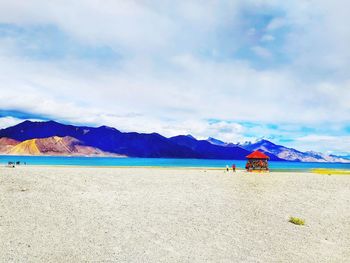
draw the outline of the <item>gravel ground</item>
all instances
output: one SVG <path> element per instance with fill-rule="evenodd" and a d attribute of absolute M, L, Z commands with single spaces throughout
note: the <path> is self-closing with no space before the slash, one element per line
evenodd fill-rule
<path fill-rule="evenodd" d="M 350 262 L 350 176 L 332 176 L 307 173 L 275 173 L 265 174 L 229 173 L 219 170 L 189 169 L 47 167 L 29 167 L 0 168 L 0 262 L 328 262 Z M 294 225 L 288 222 L 290 216 L 302 217 L 307 223 L 303 226 Z"/>

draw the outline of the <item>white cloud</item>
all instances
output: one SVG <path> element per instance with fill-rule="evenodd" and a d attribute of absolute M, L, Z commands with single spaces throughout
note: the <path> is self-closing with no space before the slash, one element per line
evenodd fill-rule
<path fill-rule="evenodd" d="M 266 30 L 269 31 L 274 31 L 279 29 L 287 25 L 287 21 L 284 19 L 279 17 L 274 19 L 267 25 Z"/>
<path fill-rule="evenodd" d="M 1 107 L 5 109 L 17 109 L 47 116 L 70 120 L 89 121 L 96 118 L 98 124 L 102 124 L 98 117 L 93 117 L 103 114 L 119 114 L 124 115 L 135 113 L 151 117 L 160 121 L 167 119 L 176 119 L 181 122 L 190 119 L 218 119 L 269 122 L 315 123 L 330 120 L 337 122 L 347 121 L 349 117 L 347 100 L 349 96 L 347 90 L 348 82 L 342 86 L 324 83 L 317 85 L 308 85 L 297 80 L 287 71 L 256 70 L 243 63 L 220 63 L 201 60 L 189 55 L 175 57 L 167 63 L 177 70 L 160 72 L 151 68 L 143 68 L 139 71 L 137 66 L 144 62 L 136 61 L 122 68 L 108 70 L 95 68 L 84 69 L 83 65 L 78 69 L 63 67 L 43 62 L 32 62 L 3 58 L 0 62 L 0 68 L 4 74 L 1 78 L 1 82 L 6 84 L 6 91 L 0 99 Z M 338 96 L 336 90 L 344 89 L 342 96 Z"/>
<path fill-rule="evenodd" d="M 296 139 L 294 143 L 295 147 L 298 147 L 299 149 L 307 151 L 308 150 L 320 151 L 321 152 L 325 150 L 326 147 L 327 149 L 329 154 L 336 153 L 342 153 L 344 154 L 349 153 L 350 145 L 350 136 L 338 136 L 316 135 L 308 135 Z"/>
<path fill-rule="evenodd" d="M 23 120 L 12 117 L 0 117 L 0 129 L 5 128 L 16 125 L 17 124 L 23 121 Z"/>
<path fill-rule="evenodd" d="M 275 37 L 274 36 L 269 34 L 266 34 L 262 36 L 260 40 L 262 42 L 271 42 L 275 40 Z"/>
<path fill-rule="evenodd" d="M 67 121 L 99 125 L 106 124 L 123 130 L 152 132 L 156 131 L 168 136 L 191 133 L 202 138 L 210 136 L 227 141 L 244 140 L 248 131 L 236 122 L 245 121 L 261 123 L 285 123 L 318 126 L 325 122 L 346 123 L 350 122 L 350 52 L 348 46 L 350 35 L 347 1 L 335 1 L 219 1 L 203 3 L 194 1 L 173 4 L 163 1 L 103 1 L 92 0 L 77 2 L 65 1 L 0 1 L 0 23 L 13 24 L 23 27 L 51 25 L 58 28 L 69 40 L 94 47 L 106 46 L 121 56 L 108 66 L 89 61 L 79 60 L 67 57 L 59 61 L 32 58 L 21 53 L 16 44 L 20 36 L 10 36 L 0 39 L 0 79 L 1 85 L 0 109 L 16 109 Z M 241 14 L 244 9 L 268 12 L 282 11 L 260 31 L 250 23 L 255 20 Z M 278 58 L 278 52 L 282 52 L 287 59 L 276 66 L 256 65 L 254 59 L 239 59 L 234 56 L 243 48 L 269 61 Z M 227 120 L 209 125 L 207 119 Z M 285 32 L 285 41 L 277 34 L 283 28 Z M 276 50 L 263 46 L 271 43 L 275 45 Z M 256 130 L 257 136 L 265 132 Z M 245 34 L 250 27 L 250 34 Z"/>
<path fill-rule="evenodd" d="M 256 46 L 252 47 L 253 52 L 258 56 L 264 58 L 271 58 L 272 56 L 271 52 L 267 49 L 260 46 Z"/>
<path fill-rule="evenodd" d="M 53 1 L 30 0 L 25 2 L 21 1 L 2 1 L 0 3 L 0 21 L 4 23 L 11 23 L 21 25 L 54 25 L 68 34 L 72 38 L 86 43 L 107 45 L 128 55 L 140 54 L 145 55 L 150 52 L 167 53 L 173 48 L 178 49 L 193 50 L 208 42 L 207 35 L 214 32 L 218 28 L 229 26 L 234 27 L 240 1 L 207 2 L 185 1 L 174 4 L 166 1 L 135 1 L 109 0 L 102 2 L 97 0 L 79 1 L 72 2 L 67 0 Z"/>

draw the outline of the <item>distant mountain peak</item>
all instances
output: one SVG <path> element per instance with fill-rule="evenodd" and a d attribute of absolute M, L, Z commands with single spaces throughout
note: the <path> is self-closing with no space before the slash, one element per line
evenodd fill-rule
<path fill-rule="evenodd" d="M 266 139 L 261 139 L 254 143 L 244 144 L 240 146 L 249 151 L 261 150 L 267 153 L 273 154 L 278 157 L 282 159 L 290 161 L 313 162 L 347 162 L 347 160 L 343 158 L 329 156 L 324 154 L 313 151 L 302 152 L 297 150 L 280 145 L 275 144 L 270 141 Z"/>
<path fill-rule="evenodd" d="M 117 129 L 116 128 L 104 125 L 100 126 L 99 125 L 98 129 L 103 129 L 116 131 Z"/>
<path fill-rule="evenodd" d="M 211 137 L 210 137 L 206 140 L 212 144 L 221 146 L 225 146 L 228 144 L 218 139 Z"/>
<path fill-rule="evenodd" d="M 238 146 L 244 147 L 248 147 L 250 145 L 264 145 L 262 144 L 277 145 L 272 142 L 264 138 L 260 138 L 258 139 L 257 139 L 253 141 L 249 141 L 241 142 L 237 143 Z"/>
<path fill-rule="evenodd" d="M 61 124 L 53 120 L 47 120 L 49 121 L 44 121 L 45 123 L 54 124 Z"/>

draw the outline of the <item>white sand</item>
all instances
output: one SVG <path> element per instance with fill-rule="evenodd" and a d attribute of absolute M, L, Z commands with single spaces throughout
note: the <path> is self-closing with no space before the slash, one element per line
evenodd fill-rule
<path fill-rule="evenodd" d="M 1 167 L 0 172 L 0 262 L 198 262 L 350 262 L 350 176 L 332 176 L 303 173 L 272 173 L 266 175 L 239 173 L 234 174 L 216 170 L 137 168 L 88 168 L 22 167 L 13 169 Z M 297 226 L 288 222 L 290 215 L 306 219 L 306 226 Z"/>

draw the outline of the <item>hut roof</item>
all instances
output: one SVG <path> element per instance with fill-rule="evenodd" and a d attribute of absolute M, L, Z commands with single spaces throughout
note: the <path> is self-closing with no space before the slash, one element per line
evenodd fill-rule
<path fill-rule="evenodd" d="M 268 156 L 261 152 L 257 150 L 253 152 L 247 156 L 245 157 L 248 159 L 269 159 L 269 156 Z"/>

